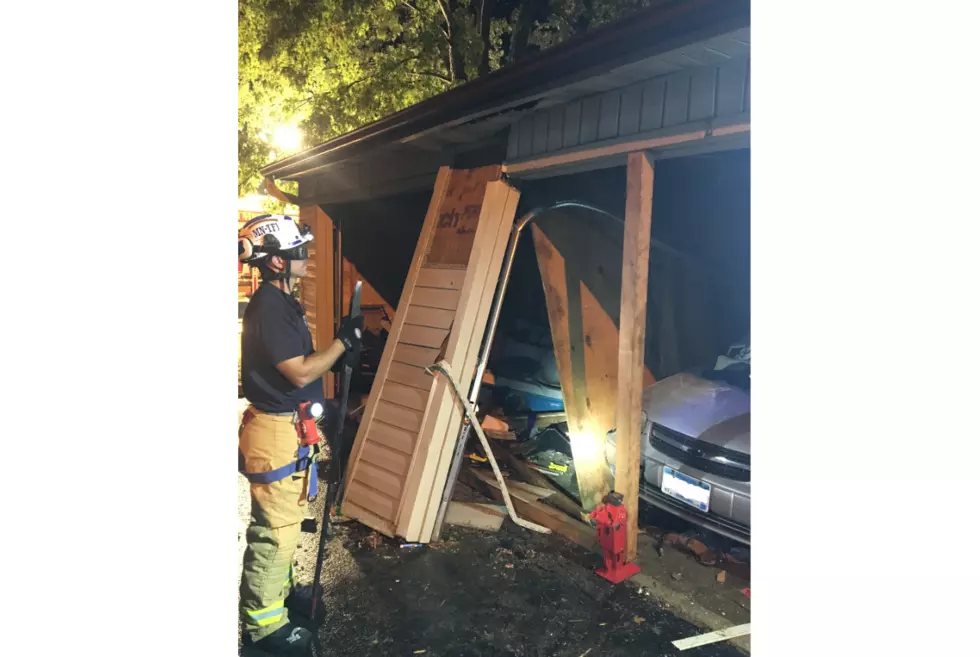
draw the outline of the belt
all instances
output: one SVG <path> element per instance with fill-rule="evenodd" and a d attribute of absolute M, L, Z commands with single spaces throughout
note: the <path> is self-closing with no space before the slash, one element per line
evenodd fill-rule
<path fill-rule="evenodd" d="M 291 417 L 296 413 L 294 411 L 284 412 L 269 412 L 263 411 L 253 406 L 248 407 L 251 409 L 253 413 L 274 416 L 278 416 Z"/>
<path fill-rule="evenodd" d="M 320 451 L 318 443 L 311 446 L 301 445 L 297 452 L 297 460 L 274 470 L 263 472 L 247 472 L 245 456 L 239 448 L 239 472 L 247 478 L 251 483 L 268 484 L 281 480 L 293 474 L 309 470 L 308 475 L 308 499 L 312 501 L 317 496 L 318 484 L 317 474 L 313 469 Z M 257 412 L 260 414 L 286 416 L 293 416 L 295 413 L 265 413 L 249 407 L 245 412 L 242 419 L 242 430 Z"/>

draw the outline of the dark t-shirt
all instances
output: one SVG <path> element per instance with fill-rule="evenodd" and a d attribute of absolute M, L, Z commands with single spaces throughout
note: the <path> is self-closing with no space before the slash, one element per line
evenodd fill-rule
<path fill-rule="evenodd" d="M 245 396 L 259 411 L 274 413 L 295 411 L 300 401 L 325 401 L 322 377 L 301 388 L 296 388 L 274 367 L 285 360 L 314 353 L 313 343 L 302 306 L 296 299 L 271 284 L 262 284 L 251 298 L 244 313 L 241 346 L 242 389 Z"/>

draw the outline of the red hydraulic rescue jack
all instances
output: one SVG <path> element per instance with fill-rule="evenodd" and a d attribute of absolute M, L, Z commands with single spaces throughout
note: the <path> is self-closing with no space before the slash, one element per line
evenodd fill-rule
<path fill-rule="evenodd" d="M 604 503 L 595 508 L 590 515 L 590 522 L 596 529 L 596 535 L 603 552 L 604 567 L 596 570 L 596 574 L 614 583 L 620 583 L 641 571 L 637 564 L 627 562 L 625 554 L 627 540 L 626 531 L 627 511 L 623 504 L 623 495 L 611 491 L 607 496 Z"/>

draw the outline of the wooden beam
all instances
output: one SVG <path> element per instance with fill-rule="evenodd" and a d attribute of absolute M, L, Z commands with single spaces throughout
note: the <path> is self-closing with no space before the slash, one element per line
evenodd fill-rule
<path fill-rule="evenodd" d="M 641 405 L 642 401 L 649 259 L 654 174 L 652 162 L 646 152 L 635 152 L 628 155 L 625 229 L 623 255 L 620 318 L 615 490 L 623 495 L 627 513 L 627 560 L 634 561 L 636 557 L 638 526 L 637 522 L 641 448 Z"/>
<path fill-rule="evenodd" d="M 561 167 L 649 150 L 669 147 L 712 138 L 750 132 L 750 122 L 746 119 L 730 124 L 723 122 L 714 127 L 705 122 L 661 130 L 655 136 L 612 141 L 612 143 L 599 142 L 552 155 L 546 155 L 535 159 L 503 164 L 503 171 L 510 176 L 514 176 L 553 167 Z"/>
<path fill-rule="evenodd" d="M 549 321 L 570 436 L 580 500 L 585 511 L 592 511 L 609 491 L 613 482 L 605 457 L 606 433 L 616 427 L 619 341 L 618 323 L 621 298 L 621 260 L 623 248 L 620 234 L 610 233 L 605 227 L 558 211 L 532 225 L 533 238 L 544 290 Z M 645 383 L 653 384 L 653 374 L 644 370 Z"/>
<path fill-rule="evenodd" d="M 579 294 L 570 297 L 570 293 L 579 291 L 576 257 L 570 253 L 571 261 L 538 225 L 532 226 L 538 263 L 542 278 L 564 404 L 568 419 L 568 425 L 580 499 L 585 510 L 590 511 L 598 505 L 609 490 L 605 467 L 601 458 L 603 431 L 595 428 L 601 426 L 593 416 L 600 410 L 590 405 L 588 398 L 588 373 L 584 362 L 582 304 Z"/>

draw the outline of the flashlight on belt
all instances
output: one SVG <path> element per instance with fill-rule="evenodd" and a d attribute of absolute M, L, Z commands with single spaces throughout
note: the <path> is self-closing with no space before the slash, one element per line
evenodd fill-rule
<path fill-rule="evenodd" d="M 302 444 L 308 446 L 314 445 L 320 441 L 320 434 L 317 429 L 317 420 L 323 415 L 324 407 L 322 403 L 306 401 L 300 403 L 298 411 L 297 428 Z"/>

